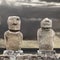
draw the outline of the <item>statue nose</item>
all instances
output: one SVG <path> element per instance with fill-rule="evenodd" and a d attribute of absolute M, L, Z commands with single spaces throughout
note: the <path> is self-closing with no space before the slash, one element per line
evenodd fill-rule
<path fill-rule="evenodd" d="M 13 22 L 15 25 L 17 23 L 15 19 Z"/>
<path fill-rule="evenodd" d="M 17 23 L 15 19 L 13 22 L 13 25 L 17 25 Z"/>
<path fill-rule="evenodd" d="M 13 25 L 17 25 L 16 21 L 15 23 L 14 21 Z"/>

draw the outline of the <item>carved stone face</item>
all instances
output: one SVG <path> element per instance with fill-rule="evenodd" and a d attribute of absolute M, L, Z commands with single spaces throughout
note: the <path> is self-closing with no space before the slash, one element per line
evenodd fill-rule
<path fill-rule="evenodd" d="M 20 17 L 16 16 L 9 16 L 8 18 L 8 22 L 7 20 L 9 30 L 20 30 L 20 28 L 21 22 Z"/>
<path fill-rule="evenodd" d="M 52 20 L 48 18 L 46 18 L 42 20 L 41 23 L 41 27 L 47 30 L 51 28 L 52 28 Z"/>

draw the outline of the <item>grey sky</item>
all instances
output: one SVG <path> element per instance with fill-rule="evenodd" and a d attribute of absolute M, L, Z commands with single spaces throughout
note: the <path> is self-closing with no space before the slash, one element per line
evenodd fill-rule
<path fill-rule="evenodd" d="M 5 4 L 11 5 L 18 6 L 22 4 L 25 5 L 23 4 L 27 5 L 38 6 L 47 5 L 45 6 L 51 5 L 60 6 L 60 3 L 55 2 L 51 2 L 41 1 L 39 2 L 39 0 L 32 0 L 30 1 L 39 3 L 38 5 L 35 3 L 36 4 L 32 3 L 34 4 L 26 3 L 21 3 L 18 1 L 28 1 L 30 0 L 0 0 L 0 5 Z"/>

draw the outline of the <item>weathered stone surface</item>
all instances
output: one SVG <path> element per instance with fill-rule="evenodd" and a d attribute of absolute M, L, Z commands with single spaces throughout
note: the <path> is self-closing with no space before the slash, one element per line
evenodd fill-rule
<path fill-rule="evenodd" d="M 16 50 L 21 49 L 21 44 L 23 39 L 22 35 L 23 36 L 21 32 L 16 32 L 6 31 L 4 35 L 4 38 L 6 42 L 5 41 L 6 45 L 6 49 L 11 50 Z"/>
<path fill-rule="evenodd" d="M 52 20 L 48 18 L 44 18 L 41 22 L 41 28 L 51 28 L 52 26 Z"/>
<path fill-rule="evenodd" d="M 53 50 L 54 45 L 54 41 L 55 33 L 52 28 L 52 20 L 51 20 L 47 18 L 46 18 L 42 20 L 41 23 L 41 27 L 42 28 L 38 29 L 37 34 L 37 38 L 39 45 L 39 49 L 42 50 Z"/>
<path fill-rule="evenodd" d="M 5 42 L 7 51 L 8 50 L 12 50 L 16 51 L 20 49 L 21 51 L 21 45 L 23 38 L 23 34 L 19 31 L 20 29 L 21 22 L 20 17 L 16 16 L 9 16 L 7 21 L 9 30 L 4 33 L 4 38 Z"/>
<path fill-rule="evenodd" d="M 17 60 L 21 60 L 19 59 L 24 60 L 37 60 L 38 56 L 37 58 L 37 55 L 29 54 L 25 54 L 23 55 L 17 56 Z"/>
<path fill-rule="evenodd" d="M 37 54 L 27 54 L 27 55 L 25 54 L 24 55 L 16 56 L 16 60 L 59 60 L 59 58 L 57 58 L 57 56 L 53 52 L 52 55 L 47 55 L 46 53 L 51 54 L 51 52 L 48 51 L 48 52 L 46 50 L 45 53 L 43 53 L 42 55 L 37 55 Z M 0 57 L 1 60 L 4 60 L 4 58 L 6 59 L 6 58 L 10 60 L 14 60 L 14 59 L 9 59 L 11 57 L 13 58 L 13 56 L 2 56 L 1 54 Z M 49 52 L 49 53 L 48 52 Z"/>
<path fill-rule="evenodd" d="M 7 21 L 9 30 L 20 30 L 21 22 L 20 17 L 18 16 L 9 16 Z"/>
<path fill-rule="evenodd" d="M 9 56 L 10 55 L 14 55 L 14 51 L 12 50 L 5 50 L 3 53 L 3 55 Z"/>
<path fill-rule="evenodd" d="M 0 56 L 0 60 L 10 60 L 9 56 L 1 55 Z"/>

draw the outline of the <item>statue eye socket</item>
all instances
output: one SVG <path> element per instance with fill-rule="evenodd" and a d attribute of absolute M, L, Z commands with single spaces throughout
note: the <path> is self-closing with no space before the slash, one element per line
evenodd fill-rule
<path fill-rule="evenodd" d="M 45 22 L 50 22 L 48 20 Z"/>
<path fill-rule="evenodd" d="M 16 19 L 19 20 L 19 18 Z"/>

